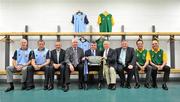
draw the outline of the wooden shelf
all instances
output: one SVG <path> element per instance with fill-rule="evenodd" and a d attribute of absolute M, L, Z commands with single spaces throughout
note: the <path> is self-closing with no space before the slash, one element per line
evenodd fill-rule
<path fill-rule="evenodd" d="M 83 32 L 79 33 L 71 32 L 59 32 L 61 33 L 57 32 L 27 32 L 29 33 L 25 32 L 0 32 L 0 36 L 21 36 L 25 35 L 30 36 L 41 36 L 39 35 L 46 36 L 54 36 L 58 35 L 63 36 L 75 36 L 73 35 L 80 36 L 78 35 L 88 36 L 92 35 L 93 36 L 119 36 L 123 35 L 130 36 L 140 36 L 138 35 L 147 36 L 157 35 L 162 36 L 168 36 L 172 35 L 176 36 L 180 36 L 180 32 Z"/>

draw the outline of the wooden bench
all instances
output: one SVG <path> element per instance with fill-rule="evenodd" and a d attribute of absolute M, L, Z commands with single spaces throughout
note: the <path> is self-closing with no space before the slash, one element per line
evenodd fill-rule
<path fill-rule="evenodd" d="M 42 71 L 39 71 L 35 72 L 35 75 L 44 75 L 44 72 Z M 0 70 L 0 75 L 6 75 L 6 71 L 4 70 Z M 78 75 L 78 71 L 75 71 L 70 74 L 72 75 Z M 89 74 L 97 74 L 97 71 L 90 71 Z M 21 72 L 17 72 L 15 73 L 13 74 L 15 75 L 21 75 Z M 60 72 L 55 72 L 55 75 L 60 75 Z"/>
<path fill-rule="evenodd" d="M 180 74 L 180 69 L 171 69 L 171 74 Z M 37 71 L 39 72 L 35 72 L 35 75 L 44 75 L 44 72 L 42 71 Z M 4 70 L 0 70 L 0 75 L 6 75 L 6 71 Z M 79 72 L 75 71 L 70 74 L 72 75 L 78 75 L 78 73 Z M 97 71 L 90 71 L 89 74 L 97 74 Z M 16 72 L 15 75 L 20 75 L 21 73 L 20 72 Z M 55 75 L 60 75 L 60 72 L 55 72 Z M 144 71 L 139 71 L 140 74 L 144 74 Z M 160 74 L 163 72 L 158 72 Z"/>

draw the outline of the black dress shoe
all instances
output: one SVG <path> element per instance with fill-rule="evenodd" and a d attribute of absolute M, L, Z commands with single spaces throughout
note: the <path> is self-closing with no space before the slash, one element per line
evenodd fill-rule
<path fill-rule="evenodd" d="M 83 84 L 81 82 L 79 85 L 79 89 L 83 89 Z"/>
<path fill-rule="evenodd" d="M 158 88 L 157 84 L 152 84 L 152 88 Z"/>
<path fill-rule="evenodd" d="M 164 90 L 168 90 L 168 88 L 166 84 L 163 84 L 162 87 Z"/>
<path fill-rule="evenodd" d="M 64 83 L 61 87 L 63 90 L 65 87 Z"/>
<path fill-rule="evenodd" d="M 111 88 L 111 90 L 116 90 L 116 85 L 114 83 Z"/>
<path fill-rule="evenodd" d="M 131 89 L 131 85 L 130 84 L 126 84 L 126 86 L 125 87 L 129 89 Z"/>
<path fill-rule="evenodd" d="M 24 84 L 23 82 L 21 90 L 26 90 L 27 86 L 25 82 Z"/>
<path fill-rule="evenodd" d="M 120 83 L 120 87 L 122 88 L 126 87 L 124 85 L 124 83 Z"/>
<path fill-rule="evenodd" d="M 27 90 L 31 90 L 35 88 L 34 84 L 33 86 L 30 86 L 25 89 Z"/>
<path fill-rule="evenodd" d="M 5 92 L 8 92 L 14 90 L 14 87 L 10 87 L 6 89 Z"/>
<path fill-rule="evenodd" d="M 64 90 L 64 92 L 67 92 L 69 89 L 69 85 L 65 85 Z"/>
<path fill-rule="evenodd" d="M 109 84 L 108 87 L 108 89 L 112 89 L 112 84 Z"/>
<path fill-rule="evenodd" d="M 150 83 L 145 83 L 144 86 L 145 87 L 149 89 L 152 87 L 148 84 Z"/>
<path fill-rule="evenodd" d="M 50 85 L 48 89 L 49 91 L 54 89 L 54 86 L 52 85 Z"/>
<path fill-rule="evenodd" d="M 136 83 L 135 87 L 133 88 L 138 89 L 140 86 L 140 84 Z"/>
<path fill-rule="evenodd" d="M 101 90 L 102 85 L 100 84 L 102 83 L 98 83 L 98 85 L 97 89 L 100 90 Z"/>
<path fill-rule="evenodd" d="M 48 90 L 48 86 L 44 86 L 44 90 Z"/>
<path fill-rule="evenodd" d="M 88 90 L 88 86 L 86 82 L 84 85 L 84 90 Z"/>

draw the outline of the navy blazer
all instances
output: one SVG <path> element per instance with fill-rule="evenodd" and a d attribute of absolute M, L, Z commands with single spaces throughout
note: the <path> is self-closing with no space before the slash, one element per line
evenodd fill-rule
<path fill-rule="evenodd" d="M 86 51 L 85 50 L 85 55 L 86 57 L 90 56 L 94 56 L 93 55 L 91 51 L 91 49 L 90 49 Z M 102 52 L 101 52 L 98 50 L 96 50 L 96 56 L 102 56 Z"/>
<path fill-rule="evenodd" d="M 52 65 L 53 63 L 57 64 L 58 63 L 57 60 L 57 54 L 56 49 L 55 49 L 51 51 L 51 61 Z M 59 58 L 59 62 L 60 64 L 64 64 L 65 60 L 65 50 L 61 49 L 60 52 Z"/>
<path fill-rule="evenodd" d="M 109 49 L 106 62 L 107 64 L 108 65 L 115 68 L 116 70 L 116 51 L 113 49 L 109 48 Z M 105 50 L 104 49 L 104 51 L 105 51 Z"/>

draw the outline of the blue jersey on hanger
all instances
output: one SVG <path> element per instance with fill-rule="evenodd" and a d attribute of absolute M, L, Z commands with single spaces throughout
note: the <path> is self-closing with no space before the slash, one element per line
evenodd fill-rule
<path fill-rule="evenodd" d="M 86 30 L 86 26 L 89 22 L 86 15 L 85 14 L 81 12 L 82 13 L 77 13 L 73 15 L 72 22 L 74 25 L 74 31 L 77 32 L 85 32 Z"/>
<path fill-rule="evenodd" d="M 78 43 L 78 47 L 82 48 L 85 54 L 85 50 L 86 52 L 89 48 L 90 50 L 90 43 L 87 41 L 83 42 L 79 41 Z"/>

